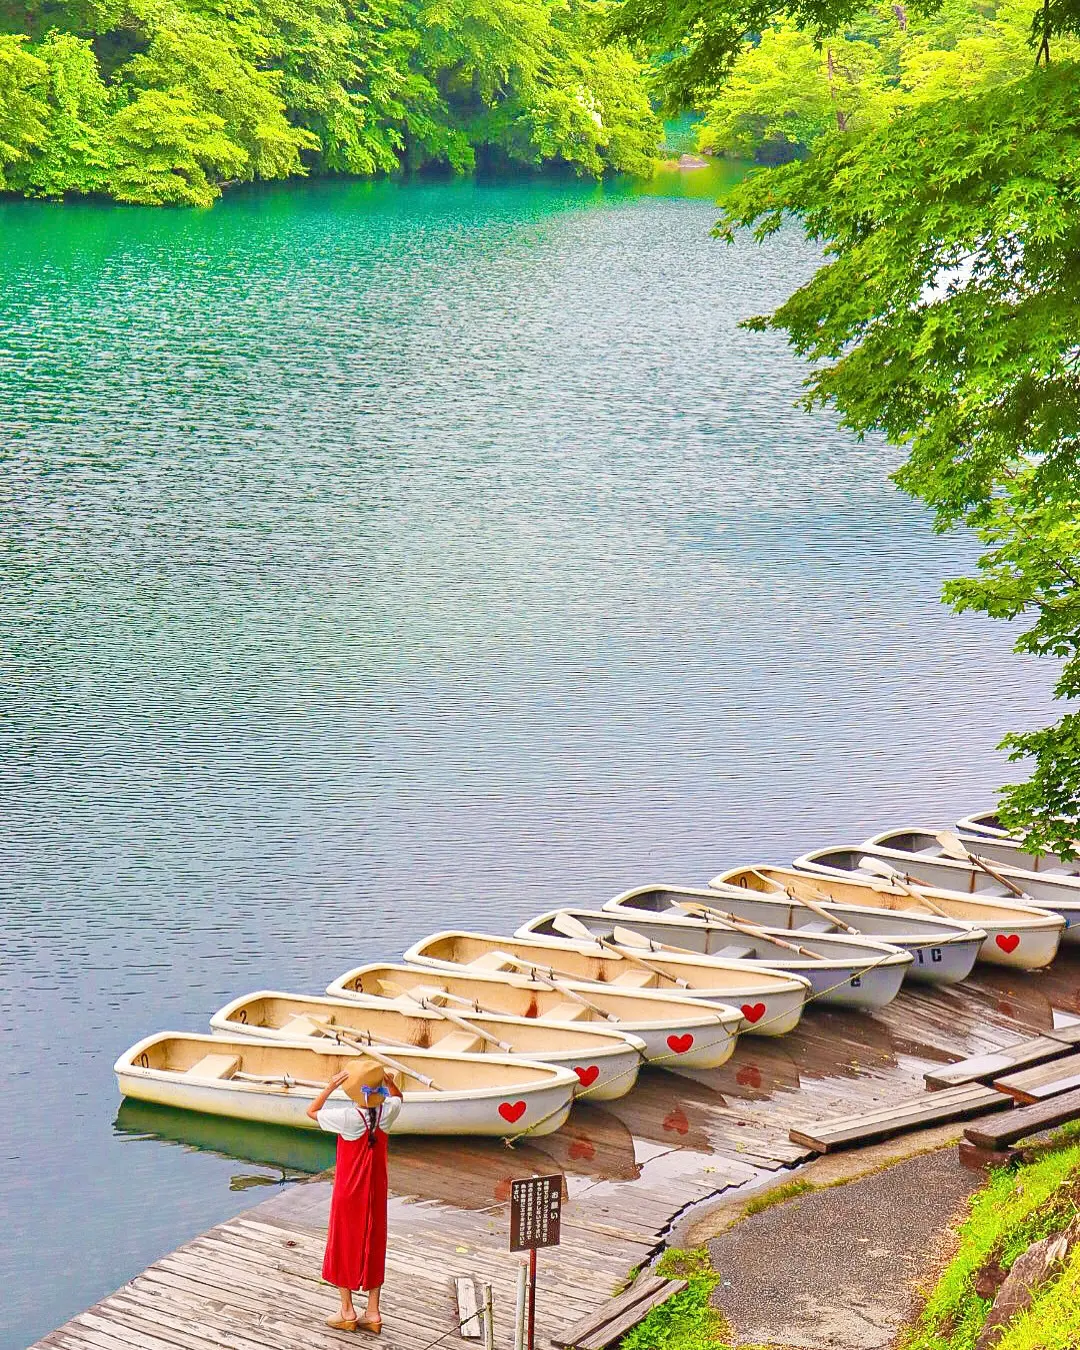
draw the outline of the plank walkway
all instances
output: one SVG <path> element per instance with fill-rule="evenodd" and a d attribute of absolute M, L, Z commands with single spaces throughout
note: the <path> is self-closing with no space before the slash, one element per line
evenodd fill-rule
<path fill-rule="evenodd" d="M 927 1071 L 975 1056 L 1000 1054 L 1019 1040 L 1054 1030 L 1054 1008 L 1079 1012 L 1080 957 L 1066 953 L 1047 974 L 1033 976 L 979 966 L 975 978 L 951 989 L 908 986 L 891 1006 L 873 1017 L 814 1008 L 793 1035 L 775 1039 L 744 1037 L 732 1060 L 721 1069 L 687 1076 L 647 1071 L 629 1097 L 599 1106 L 579 1105 L 559 1133 L 508 1148 L 498 1141 L 396 1139 L 391 1147 L 390 1233 L 382 1344 L 388 1350 L 427 1350 L 437 1344 L 460 1347 L 453 1279 L 471 1276 L 494 1287 L 496 1346 L 510 1347 L 518 1261 L 506 1251 L 510 1182 L 514 1176 L 562 1172 L 566 1180 L 562 1246 L 539 1253 L 538 1340 L 544 1345 L 601 1308 L 634 1268 L 648 1261 L 683 1210 L 736 1188 L 756 1184 L 812 1154 L 787 1136 L 823 1120 L 884 1112 L 922 1093 Z M 52 1350 L 262 1350 L 356 1346 L 357 1339 L 324 1328 L 337 1299 L 319 1277 L 331 1185 L 320 1179 L 292 1186 L 160 1259 L 115 1292 L 37 1343 Z M 211 1147 L 203 1119 L 201 1137 L 188 1145 Z"/>

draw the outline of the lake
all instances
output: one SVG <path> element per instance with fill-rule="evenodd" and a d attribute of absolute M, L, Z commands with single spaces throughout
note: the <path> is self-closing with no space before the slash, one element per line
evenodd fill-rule
<path fill-rule="evenodd" d="M 314 991 L 360 960 L 393 956 L 426 931 L 456 924 L 505 930 L 559 901 L 596 902 L 648 879 L 699 882 L 735 861 L 785 861 L 802 849 L 900 823 L 944 822 L 989 803 L 1003 776 L 1000 736 L 1048 717 L 1050 672 L 1012 655 L 1007 628 L 949 614 L 936 600 L 943 580 L 972 562 L 970 541 L 933 535 L 926 514 L 888 484 L 896 453 L 794 407 L 804 371 L 777 336 L 740 332 L 738 320 L 773 306 L 814 269 L 818 253 L 792 228 L 762 247 L 712 240 L 714 183 L 669 175 L 655 183 L 320 183 L 237 193 L 207 212 L 7 203 L 0 207 L 0 496 L 0 795 L 2 814 L 0 1245 L 2 1346 L 22 1347 L 196 1232 L 262 1197 L 283 1167 L 321 1166 L 316 1142 L 272 1143 L 245 1164 L 220 1131 L 178 1143 L 138 1111 L 119 1116 L 112 1062 L 129 1043 L 156 1028 L 199 1029 L 227 997 L 260 986 Z"/>

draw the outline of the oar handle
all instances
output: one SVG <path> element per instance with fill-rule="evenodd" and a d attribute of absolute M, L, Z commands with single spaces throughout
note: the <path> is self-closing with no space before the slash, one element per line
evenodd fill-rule
<path fill-rule="evenodd" d="M 269 1085 L 281 1085 L 287 1089 L 293 1086 L 320 1089 L 325 1088 L 326 1084 L 319 1081 L 296 1078 L 283 1074 L 276 1077 L 243 1072 L 238 1071 L 232 1075 L 233 1079 L 248 1082 Z"/>
<path fill-rule="evenodd" d="M 783 892 L 792 903 L 803 906 L 819 917 L 826 920 L 832 925 L 853 936 L 862 936 L 859 930 L 815 903 L 813 899 L 796 891 L 793 884 L 789 885 L 775 880 L 755 868 L 749 868 L 749 873 L 763 881 L 773 890 Z M 833 898 L 820 892 L 815 892 L 816 898 L 829 901 Z"/>
<path fill-rule="evenodd" d="M 415 1069 L 409 1067 L 366 1042 L 357 1035 L 345 1032 L 329 1023 L 313 1017 L 312 1021 L 339 1039 L 343 1044 L 350 1045 L 384 1066 L 398 1073 L 414 1078 L 426 1086 L 438 1091 L 444 1090 L 429 1076 Z"/>
<path fill-rule="evenodd" d="M 538 966 L 506 954 L 505 959 L 510 963 L 527 972 L 531 978 L 561 993 L 569 999 L 586 1007 L 604 1019 L 613 1022 L 619 1022 L 618 1017 L 605 1011 L 600 1007 L 560 980 L 556 979 L 553 972 L 549 973 L 542 972 Z"/>
<path fill-rule="evenodd" d="M 597 938 L 598 945 L 610 950 L 613 949 L 620 957 L 640 966 L 661 979 L 665 979 L 679 987 L 690 989 L 690 982 L 679 977 L 671 975 L 656 964 L 634 953 L 624 945 L 617 942 L 613 939 L 602 937 Z"/>
<path fill-rule="evenodd" d="M 1018 898 L 1029 901 L 1033 898 L 1017 884 L 1009 878 L 992 867 L 980 856 L 965 849 L 968 857 L 971 862 L 1007 889 Z"/>
<path fill-rule="evenodd" d="M 485 1029 L 446 1009 L 427 998 L 420 998 L 419 1003 L 422 1008 L 435 1013 L 460 1029 L 479 1037 L 484 1041 L 494 1045 L 505 1052 L 512 1053 L 512 1046 Z"/>
<path fill-rule="evenodd" d="M 739 932 L 793 951 L 809 959 L 826 960 L 821 954 L 797 944 L 782 939 L 752 923 L 740 919 L 730 912 L 700 903 L 694 901 L 694 906 L 709 915 L 721 919 L 724 924 Z"/>

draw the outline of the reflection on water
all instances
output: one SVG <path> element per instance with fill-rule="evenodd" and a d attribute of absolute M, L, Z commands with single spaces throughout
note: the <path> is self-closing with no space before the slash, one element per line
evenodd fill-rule
<path fill-rule="evenodd" d="M 908 821 L 948 820 L 985 805 L 1001 770 L 999 736 L 1046 716 L 1046 680 L 1008 652 L 1008 634 L 938 606 L 940 584 L 969 554 L 963 541 L 933 537 L 923 514 L 887 484 L 893 454 L 794 408 L 803 372 L 776 335 L 749 335 L 737 322 L 781 300 L 818 260 L 793 230 L 760 247 L 713 242 L 706 178 L 678 173 L 650 184 L 315 184 L 239 194 L 206 213 L 0 204 L 0 695 L 2 1143 L 0 1265 L 7 1277 L 0 1344 L 19 1347 L 252 1197 L 230 1191 L 232 1159 L 115 1136 L 115 1055 L 152 1028 L 200 1029 L 226 998 L 259 986 L 316 991 L 359 961 L 389 958 L 437 926 L 511 929 L 554 903 L 594 904 L 649 880 L 701 882 L 727 864 L 772 858 Z M 636 1165 L 615 1125 L 572 1119 L 557 1164 L 623 1176 Z M 733 1060 L 730 1092 L 785 1088 L 808 1069 L 797 1047 Z M 696 1139 L 703 1113 L 642 1079 L 652 1140 Z M 473 1204 L 506 1179 L 491 1162 Z"/>
<path fill-rule="evenodd" d="M 207 1115 L 126 1099 L 121 1104 L 114 1123 L 116 1134 L 132 1140 L 158 1140 L 182 1145 L 188 1148 L 212 1153 L 220 1157 L 279 1168 L 284 1173 L 315 1174 L 333 1166 L 335 1154 L 335 1140 L 322 1132 L 299 1130 Z M 232 1189 L 242 1189 L 233 1178 Z"/>

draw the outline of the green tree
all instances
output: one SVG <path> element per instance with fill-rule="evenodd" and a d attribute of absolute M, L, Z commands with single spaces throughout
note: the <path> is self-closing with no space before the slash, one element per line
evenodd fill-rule
<path fill-rule="evenodd" d="M 36 153 L 11 170 L 9 185 L 30 195 L 58 197 L 70 192 L 91 193 L 103 190 L 113 161 L 107 139 L 107 95 L 90 42 L 72 35 L 50 31 L 34 52 L 45 66 L 43 133 Z"/>
<path fill-rule="evenodd" d="M 702 149 L 726 151 L 742 158 L 778 162 L 794 158 L 831 130 L 852 131 L 879 124 L 889 114 L 884 51 L 870 42 L 842 33 L 822 44 L 788 20 L 767 28 L 759 40 L 740 57 L 717 94 L 710 102 L 698 133 Z"/>
<path fill-rule="evenodd" d="M 29 51 L 20 37 L 0 36 L 0 190 L 8 187 L 7 173 L 28 159 L 45 142 L 48 108 L 45 99 L 46 65 Z"/>
<path fill-rule="evenodd" d="M 965 523 L 986 545 L 977 575 L 948 584 L 945 596 L 955 607 L 1026 622 L 1017 649 L 1061 661 L 1058 697 L 1080 697 L 1080 401 L 1080 64 L 1067 62 L 979 92 L 915 107 L 862 137 L 833 136 L 819 142 L 810 160 L 753 175 L 727 200 L 719 230 L 726 239 L 743 227 L 768 236 L 794 212 L 827 252 L 827 263 L 774 314 L 752 322 L 785 332 L 796 349 L 812 362 L 807 404 L 832 403 L 856 434 L 877 430 L 910 452 L 895 481 L 931 506 L 941 531 Z M 1004 793 L 1004 815 L 1039 847 L 1070 851 L 1080 835 L 1080 715 L 1069 711 L 1055 726 L 1007 738 L 1011 756 L 1031 762 L 1032 776 Z"/>

